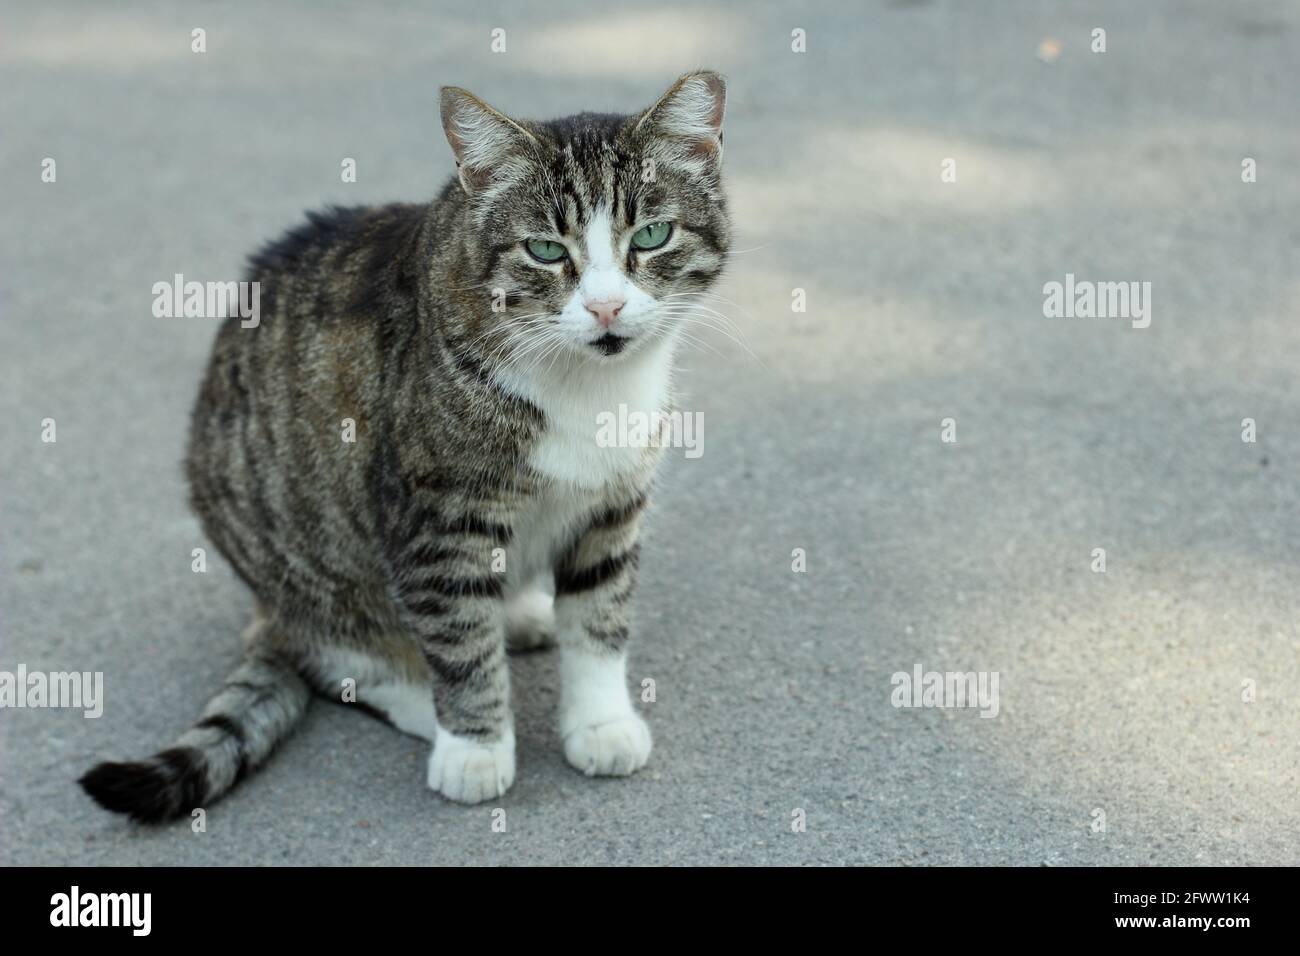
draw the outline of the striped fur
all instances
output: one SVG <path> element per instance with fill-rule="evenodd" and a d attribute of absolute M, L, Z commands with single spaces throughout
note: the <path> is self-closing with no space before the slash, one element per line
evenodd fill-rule
<path fill-rule="evenodd" d="M 449 798 L 471 802 L 497 795 L 514 779 L 507 636 L 525 647 L 553 639 L 561 650 L 561 733 L 569 760 L 586 773 L 630 773 L 646 761 L 651 740 L 622 683 L 642 523 L 660 450 L 595 448 L 595 411 L 623 403 L 652 412 L 668 410 L 678 324 L 665 296 L 705 290 L 722 271 L 729 235 L 719 168 L 724 87 L 715 73 L 683 77 L 651 110 L 631 116 L 585 114 L 545 123 L 510 120 L 461 90 L 443 91 L 443 119 L 460 170 L 433 202 L 320 212 L 252 257 L 247 278 L 261 284 L 262 319 L 255 329 L 224 322 L 194 408 L 186 471 L 203 528 L 257 597 L 260 618 L 248 636 L 244 659 L 192 729 L 168 749 L 141 763 L 100 764 L 80 781 L 103 806 L 149 822 L 184 815 L 219 796 L 263 761 L 303 714 L 311 690 L 339 701 L 346 678 L 356 680 L 359 706 L 387 715 L 400 728 L 435 741 L 428 783 Z M 642 310 L 618 327 L 626 342 L 558 340 L 573 311 L 600 256 L 611 261 Z M 526 238 L 551 234 L 573 243 L 574 255 L 561 264 L 541 264 L 526 251 Z M 674 223 L 671 242 L 645 254 L 628 247 L 628 235 L 648 219 Z M 593 250 L 590 235 L 619 246 Z M 356 440 L 343 440 L 350 419 Z"/>

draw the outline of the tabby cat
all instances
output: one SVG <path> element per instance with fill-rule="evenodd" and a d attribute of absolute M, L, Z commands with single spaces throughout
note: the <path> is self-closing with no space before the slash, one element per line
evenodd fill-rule
<path fill-rule="evenodd" d="M 101 805 L 143 821 L 165 821 L 210 803 L 262 762 L 301 719 L 313 691 L 340 701 L 354 686 L 357 705 L 432 743 L 427 784 L 446 798 L 471 804 L 503 795 L 516 776 L 507 648 L 559 644 L 559 733 L 568 763 L 588 775 L 629 775 L 647 763 L 652 738 L 626 687 L 626 652 L 642 522 L 661 448 L 598 445 L 597 416 L 623 406 L 645 415 L 667 412 L 685 307 L 717 279 L 727 257 L 729 226 L 720 181 L 725 85 L 719 74 L 702 70 L 682 76 L 651 108 L 632 116 L 585 113 L 551 122 L 514 121 L 458 87 L 441 90 L 441 117 L 458 170 L 433 203 L 335 209 L 317 215 L 252 257 L 247 280 L 260 283 L 261 320 L 253 327 L 224 321 L 193 412 L 186 471 L 202 526 L 257 597 L 241 661 L 191 730 L 150 760 L 97 765 L 79 781 Z"/>

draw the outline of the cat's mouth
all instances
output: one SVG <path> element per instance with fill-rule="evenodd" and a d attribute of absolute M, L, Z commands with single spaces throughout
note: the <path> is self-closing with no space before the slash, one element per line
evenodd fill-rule
<path fill-rule="evenodd" d="M 630 340 L 630 337 L 620 336 L 608 332 L 602 336 L 587 343 L 593 348 L 607 356 L 615 355 L 622 352 Z"/>

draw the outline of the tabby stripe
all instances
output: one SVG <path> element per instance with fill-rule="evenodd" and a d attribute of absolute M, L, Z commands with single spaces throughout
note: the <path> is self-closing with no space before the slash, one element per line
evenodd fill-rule
<path fill-rule="evenodd" d="M 412 596 L 419 593 L 426 592 L 437 595 L 456 597 L 460 593 L 446 588 L 444 581 L 465 578 L 474 579 L 477 569 L 472 567 L 460 572 L 455 566 L 445 564 L 410 569 L 403 584 L 403 592 Z"/>
<path fill-rule="evenodd" d="M 503 255 L 515 248 L 516 243 L 510 243 L 506 244 L 499 244 L 489 247 L 487 264 L 480 278 L 486 280 L 488 279 L 495 273 L 498 262 Z"/>
<path fill-rule="evenodd" d="M 481 597 L 500 598 L 504 592 L 501 577 L 473 578 L 452 578 L 444 575 L 432 578 L 424 585 L 431 590 L 448 597 Z"/>
<path fill-rule="evenodd" d="M 421 568 L 457 560 L 473 560 L 473 555 L 440 542 L 434 541 L 423 541 L 408 546 L 402 553 L 401 557 L 403 563 L 413 567 Z"/>
<path fill-rule="evenodd" d="M 587 220 L 584 203 L 581 197 L 575 188 L 573 184 L 566 179 L 561 188 L 562 195 L 572 199 L 574 203 L 575 215 L 576 220 L 579 227 L 585 227 Z"/>
<path fill-rule="evenodd" d="M 210 728 L 219 730 L 232 738 L 237 742 L 239 755 L 239 764 L 236 770 L 234 781 L 239 783 L 248 772 L 248 756 L 246 752 L 246 739 L 244 729 L 230 717 L 218 714 L 205 718 L 197 723 L 197 728 Z"/>
<path fill-rule="evenodd" d="M 467 661 L 450 661 L 436 654 L 425 654 L 430 667 L 439 678 L 446 684 L 455 686 L 467 684 L 484 666 L 492 656 L 493 648 Z"/>
<path fill-rule="evenodd" d="M 238 398 L 239 409 L 246 415 L 250 407 L 250 392 L 247 386 L 243 383 L 240 366 L 236 363 L 230 363 L 228 381 Z"/>
<path fill-rule="evenodd" d="M 205 718 L 197 723 L 195 727 L 204 728 L 211 728 L 219 730 L 235 739 L 242 749 L 245 742 L 245 736 L 243 728 L 230 717 L 218 714 Z"/>
<path fill-rule="evenodd" d="M 614 579 L 627 567 L 635 568 L 638 562 L 639 544 L 618 555 L 607 557 L 597 564 L 581 571 L 566 569 L 556 576 L 556 595 L 571 594 L 594 589 Z"/>
<path fill-rule="evenodd" d="M 469 701 L 463 701 L 457 712 L 458 718 L 466 724 L 472 724 L 476 722 L 489 729 L 497 727 L 501 712 L 501 705 L 505 702 L 499 694 L 488 693 Z M 456 733 L 462 732 L 457 728 Z"/>
<path fill-rule="evenodd" d="M 489 739 L 498 732 L 496 725 L 490 724 L 472 724 L 458 726 L 456 732 L 458 736 L 476 739 Z"/>
<path fill-rule="evenodd" d="M 608 508 L 592 521 L 591 530 L 607 530 L 615 528 L 627 523 L 638 515 L 646 506 L 648 499 L 645 494 L 641 494 L 630 503 L 621 507 L 612 507 Z"/>
<path fill-rule="evenodd" d="M 422 596 L 417 598 L 409 597 L 404 598 L 404 602 L 409 612 L 420 617 L 438 617 L 447 615 L 450 611 L 449 605 L 438 597 L 430 596 Z"/>
<path fill-rule="evenodd" d="M 627 603 L 632 597 L 636 587 L 636 583 L 635 579 L 629 579 L 624 587 L 623 587 L 607 599 L 611 605 L 621 605 Z"/>
<path fill-rule="evenodd" d="M 432 528 L 436 529 L 441 518 L 438 513 L 425 506 L 416 504 L 402 517 L 402 528 L 404 535 L 401 540 L 402 546 L 408 546 L 427 530 Z"/>
<path fill-rule="evenodd" d="M 480 620 L 453 620 L 442 623 L 440 626 L 443 632 L 462 636 L 476 632 L 489 626 L 489 622 Z"/>
<path fill-rule="evenodd" d="M 207 797 L 208 784 L 206 760 L 199 749 L 191 747 L 176 747 L 164 751 L 156 756 L 170 774 L 174 783 L 180 783 L 179 809 L 201 806 Z"/>
<path fill-rule="evenodd" d="M 586 627 L 588 635 L 598 642 L 609 645 L 614 648 L 620 648 L 627 643 L 629 636 L 629 628 L 625 624 L 611 628 L 599 628 L 591 626 Z"/>
<path fill-rule="evenodd" d="M 512 529 L 507 526 L 490 520 L 478 514 L 470 512 L 453 519 L 449 519 L 440 525 L 438 529 L 441 533 L 449 535 L 458 534 L 475 534 L 491 538 L 501 543 L 508 543 L 512 536 Z"/>
<path fill-rule="evenodd" d="M 721 271 L 720 267 L 713 270 L 701 269 L 690 270 L 683 275 L 683 279 L 697 281 L 703 283 L 708 283 L 713 281 Z"/>
<path fill-rule="evenodd" d="M 723 252 L 723 243 L 717 231 L 708 226 L 679 223 L 682 228 L 700 238 L 713 252 Z"/>

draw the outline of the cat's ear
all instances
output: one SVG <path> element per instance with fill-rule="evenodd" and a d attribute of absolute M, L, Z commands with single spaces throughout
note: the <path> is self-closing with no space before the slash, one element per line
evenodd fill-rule
<path fill-rule="evenodd" d="M 636 129 L 649 131 L 660 144 L 664 145 L 673 160 L 701 172 L 715 171 L 722 155 L 722 129 L 726 99 L 726 86 L 722 75 L 712 71 L 697 71 L 681 76 L 658 102 L 643 114 Z"/>
<path fill-rule="evenodd" d="M 520 157 L 529 144 L 536 144 L 535 138 L 519 125 L 467 91 L 456 87 L 442 87 L 440 97 L 440 107 L 442 124 L 456 161 L 461 184 L 466 193 L 471 195 L 482 190 L 494 179 L 521 168 Z"/>

